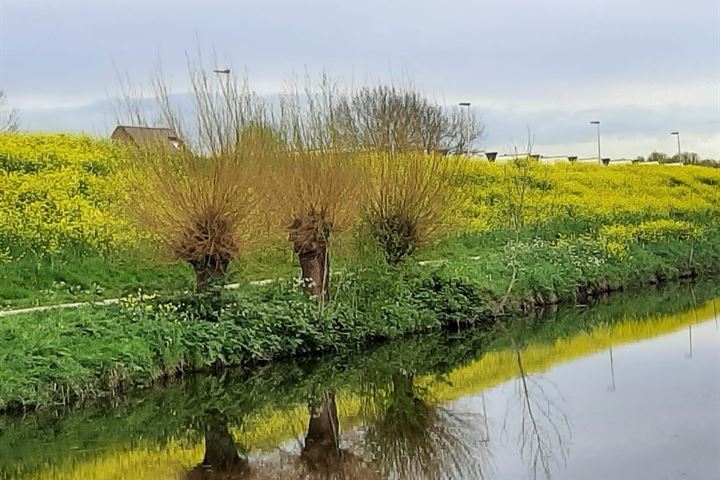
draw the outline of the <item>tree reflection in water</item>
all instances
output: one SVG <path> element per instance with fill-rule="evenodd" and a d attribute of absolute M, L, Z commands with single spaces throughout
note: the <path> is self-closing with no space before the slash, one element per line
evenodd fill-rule
<path fill-rule="evenodd" d="M 489 452 L 487 443 L 478 440 L 477 426 L 485 424 L 473 416 L 461 414 L 427 400 L 427 392 L 415 384 L 413 374 L 402 371 L 393 375 L 389 388 L 373 388 L 369 397 L 368 416 L 377 418 L 368 422 L 365 429 L 364 448 L 384 479 L 399 479 L 486 478 L 486 473 L 489 469 Z"/>
<path fill-rule="evenodd" d="M 205 451 L 202 463 L 190 471 L 186 476 L 187 480 L 206 480 L 222 478 L 246 478 L 250 470 L 249 462 L 244 454 L 239 453 L 238 448 L 228 428 L 228 420 L 225 414 L 214 408 L 206 413 L 204 423 Z"/>
<path fill-rule="evenodd" d="M 372 394 L 365 399 L 366 425 L 348 435 L 345 446 L 341 445 L 336 396 L 334 391 L 326 391 L 317 395 L 308 402 L 308 425 L 298 455 L 283 452 L 267 455 L 260 461 L 250 463 L 232 437 L 226 416 L 216 409 L 206 414 L 204 423 L 205 449 L 203 462 L 185 474 L 185 480 L 238 480 L 259 479 L 356 480 L 469 478 L 476 479 L 485 478 L 488 465 L 487 444 L 478 439 L 477 426 L 485 424 L 473 416 L 455 413 L 426 399 L 426 392 L 415 384 L 414 375 L 398 371 L 387 385 L 369 387 Z"/>
<path fill-rule="evenodd" d="M 521 457 L 528 462 L 534 480 L 541 472 L 547 480 L 552 479 L 552 466 L 565 466 L 569 454 L 568 441 L 572 435 L 570 423 L 559 402 L 554 400 L 548 389 L 555 389 L 555 396 L 561 399 L 560 393 L 555 386 L 538 375 L 528 376 L 525 370 L 520 350 L 516 348 L 515 355 L 518 371 L 518 375 L 515 381 L 515 392 L 507 409 L 503 427 L 506 432 L 511 421 L 519 421 L 518 434 L 518 443 Z"/>
<path fill-rule="evenodd" d="M 300 457 L 302 474 L 300 478 L 330 480 L 373 479 L 380 478 L 374 470 L 363 459 L 348 450 L 340 448 L 340 432 L 335 392 L 324 392 L 316 398 L 311 400 L 308 405 L 309 417 L 308 427 Z"/>
<path fill-rule="evenodd" d="M 184 476 L 186 480 L 230 480 L 267 479 L 368 480 L 395 479 L 399 480 L 474 479 L 495 478 L 491 461 L 492 440 L 488 440 L 487 421 L 481 414 L 459 413 L 457 407 L 441 405 L 433 401 L 429 392 L 413 373 L 399 368 L 374 377 L 362 390 L 360 395 L 364 425 L 345 434 L 342 442 L 335 390 L 318 387 L 319 393 L 312 393 L 307 404 L 308 419 L 307 428 L 296 453 L 285 451 L 261 455 L 259 461 L 250 462 L 245 454 L 246 449 L 236 445 L 230 430 L 228 416 L 215 407 L 201 416 L 205 440 L 203 461 Z M 559 392 L 549 392 L 550 384 L 537 375 L 527 376 L 520 350 L 516 348 L 514 356 L 518 373 L 503 424 L 504 431 L 509 431 L 509 424 L 517 422 L 519 455 L 528 462 L 533 478 L 552 478 L 553 464 L 564 464 L 567 458 L 567 439 L 571 436 L 570 425 L 558 402 Z"/>

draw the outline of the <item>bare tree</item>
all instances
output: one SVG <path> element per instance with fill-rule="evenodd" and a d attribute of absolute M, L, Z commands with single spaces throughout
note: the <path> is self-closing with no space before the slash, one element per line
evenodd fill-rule
<path fill-rule="evenodd" d="M 399 152 L 416 151 L 430 152 L 443 151 L 458 153 L 468 150 L 468 146 L 483 133 L 483 126 L 472 113 L 464 114 L 458 110 L 449 110 L 435 103 L 414 89 L 404 89 L 393 86 L 380 85 L 372 87 L 364 87 L 341 97 L 337 102 L 333 111 L 333 122 L 337 129 L 337 139 L 348 148 Z"/>
<path fill-rule="evenodd" d="M 0 90 L 0 131 L 15 132 L 19 130 L 19 118 L 17 109 L 9 109 L 8 111 L 4 111 L 7 104 L 7 96 L 4 91 Z"/>

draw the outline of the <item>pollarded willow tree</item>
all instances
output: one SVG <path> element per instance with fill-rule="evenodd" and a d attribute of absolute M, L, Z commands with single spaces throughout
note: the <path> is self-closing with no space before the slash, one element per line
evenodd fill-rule
<path fill-rule="evenodd" d="M 334 126 L 331 114 L 335 90 L 325 81 L 317 93 L 308 87 L 302 101 L 298 93 L 289 94 L 283 99 L 280 117 L 283 131 L 289 147 L 282 155 L 275 157 L 272 177 L 275 184 L 271 210 L 275 212 L 276 222 L 286 233 L 299 262 L 302 279 L 311 294 L 323 300 L 329 300 L 330 258 L 331 239 L 354 225 L 358 219 L 360 186 L 362 179 L 358 154 L 352 150 L 340 148 L 335 136 Z"/>
<path fill-rule="evenodd" d="M 125 210 L 136 224 L 159 239 L 174 258 L 187 262 L 195 271 L 197 291 L 203 291 L 211 283 L 224 277 L 232 260 L 257 246 L 256 230 L 261 225 L 259 208 L 263 191 L 256 188 L 261 178 L 254 160 L 257 153 L 249 147 L 214 155 L 200 155 L 188 150 L 174 151 L 158 142 L 138 148 L 133 156 L 134 167 L 129 174 L 133 188 L 127 199 Z"/>
<path fill-rule="evenodd" d="M 466 157 L 444 154 L 467 152 L 471 143 L 481 135 L 483 128 L 472 113 L 443 108 L 415 89 L 384 85 L 377 85 L 336 96 L 331 108 L 332 114 L 333 138 L 343 149 L 366 153 L 363 163 L 362 219 L 367 233 L 379 244 L 389 263 L 396 264 L 419 248 L 432 242 L 455 226 L 455 214 L 462 202 L 458 182 L 465 169 Z"/>
<path fill-rule="evenodd" d="M 153 112 L 163 125 L 176 131 L 186 142 L 175 150 L 165 142 L 145 142 L 134 149 L 127 213 L 140 226 L 162 240 L 173 257 L 189 263 L 195 271 L 198 290 L 203 291 L 210 282 L 224 277 L 231 261 L 263 244 L 265 231 L 286 235 L 298 260 L 303 280 L 311 294 L 325 301 L 329 299 L 330 257 L 331 241 L 363 219 L 371 235 L 380 243 L 389 262 L 395 263 L 438 236 L 449 226 L 458 190 L 451 187 L 459 171 L 460 160 L 436 154 L 441 144 L 458 146 L 469 127 L 415 91 L 382 86 L 343 93 L 324 77 L 318 90 L 309 85 L 301 95 L 297 90 L 283 97 L 276 114 L 249 88 L 248 83 L 231 76 L 220 79 L 208 76 L 203 69 L 191 70 L 193 115 L 182 117 L 165 82 L 155 79 Z M 126 94 L 126 110 L 134 123 L 148 125 L 145 101 Z"/>
<path fill-rule="evenodd" d="M 174 258 L 189 263 L 195 272 L 197 291 L 203 291 L 212 283 L 222 280 L 226 276 L 230 262 L 238 256 L 249 253 L 262 244 L 262 232 L 266 231 L 264 211 L 267 180 L 266 166 L 284 150 L 283 144 L 268 133 L 270 128 L 263 102 L 249 90 L 246 83 L 231 77 L 222 83 L 212 79 L 201 70 L 191 70 L 194 111 L 190 117 L 182 117 L 172 101 L 169 88 L 161 79 L 154 80 L 155 96 L 152 107 L 162 123 L 179 133 L 185 143 L 173 146 L 164 139 L 138 142 L 131 150 L 131 164 L 128 170 L 128 194 L 124 211 L 134 223 L 160 240 Z M 136 107 L 144 103 L 126 97 L 128 109 L 136 120 L 143 118 Z"/>
<path fill-rule="evenodd" d="M 452 157 L 416 152 L 395 154 L 386 152 L 372 155 L 368 158 L 368 168 L 363 193 L 363 219 L 367 233 L 379 244 L 389 264 L 397 264 L 418 249 L 431 243 L 450 231 L 458 224 L 456 215 L 463 202 L 462 192 L 459 185 L 462 176 L 466 170 L 466 161 L 461 157 Z"/>

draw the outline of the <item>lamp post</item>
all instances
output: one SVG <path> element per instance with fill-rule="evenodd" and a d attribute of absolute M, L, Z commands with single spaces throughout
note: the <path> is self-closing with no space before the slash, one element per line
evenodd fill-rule
<path fill-rule="evenodd" d="M 679 131 L 673 131 L 675 132 L 671 132 L 671 136 L 674 135 L 677 137 L 678 155 L 679 158 L 681 154 L 680 138 L 680 134 Z"/>
<path fill-rule="evenodd" d="M 461 107 L 466 107 L 467 123 L 465 131 L 466 139 L 466 154 L 470 155 L 469 154 L 470 150 L 470 110 L 471 102 L 460 102 L 458 105 Z"/>
<path fill-rule="evenodd" d="M 221 82 L 220 86 L 221 92 L 224 96 L 227 96 L 230 89 L 230 74 L 231 70 L 228 68 L 223 69 L 214 69 L 213 72 L 219 76 L 225 76 L 224 86 Z"/>
<path fill-rule="evenodd" d="M 599 165 L 600 164 L 602 164 L 601 152 L 600 131 L 600 121 L 594 120 L 596 121 L 592 121 L 589 123 L 597 126 L 597 146 L 598 154 L 597 153 Z"/>

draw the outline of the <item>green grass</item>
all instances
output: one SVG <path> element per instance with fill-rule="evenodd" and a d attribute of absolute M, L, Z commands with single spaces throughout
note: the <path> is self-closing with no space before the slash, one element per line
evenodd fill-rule
<path fill-rule="evenodd" d="M 690 243 L 671 238 L 664 242 L 652 245 L 639 244 L 631 246 L 632 254 L 628 259 L 601 258 L 602 266 L 592 268 L 591 259 L 605 254 L 593 250 L 583 234 L 585 226 L 556 222 L 543 228 L 529 227 L 521 232 L 517 255 L 523 270 L 519 275 L 517 287 L 521 289 L 572 294 L 578 284 L 598 281 L 604 278 L 613 279 L 623 285 L 639 283 L 634 277 L 640 267 L 642 280 L 659 271 L 665 276 L 679 276 L 682 270 L 702 271 L 714 265 L 718 256 L 718 226 L 708 222 L 704 237 Z M 29 255 L 8 263 L 0 264 L 0 309 L 6 309 L 120 297 L 137 292 L 169 294 L 192 290 L 194 285 L 193 271 L 185 264 L 160 261 L 147 256 L 127 253 L 106 256 L 96 255 L 69 255 L 54 259 L 38 259 Z M 508 265 L 514 233 L 504 230 L 457 235 L 421 252 L 410 261 L 429 262 L 433 265 L 443 262 L 448 266 L 467 275 L 487 289 L 499 294 L 506 289 L 510 275 Z M 296 260 L 289 247 L 281 242 L 249 257 L 243 257 L 232 263 L 226 283 L 240 283 L 268 279 L 294 279 L 300 275 Z M 336 272 L 351 272 L 355 267 L 357 246 L 353 238 L 343 238 L 332 253 L 332 269 Z M 569 254 L 565 244 L 557 244 L 558 238 L 569 235 L 576 250 Z M 365 246 L 360 256 L 375 255 Z"/>
<path fill-rule="evenodd" d="M 346 274 L 333 276 L 332 290 L 333 302 L 321 307 L 290 280 L 263 287 L 247 287 L 201 297 L 192 294 L 162 295 L 153 299 L 130 298 L 124 305 L 101 308 L 85 308 L 0 318 L 0 408 L 27 408 L 91 397 L 136 385 L 144 385 L 180 372 L 264 362 L 285 358 L 349 350 L 374 342 L 456 326 L 490 326 L 497 318 L 523 314 L 538 306 L 556 301 L 585 301 L 584 296 L 603 285 L 630 288 L 692 275 L 708 276 L 720 272 L 720 234 L 717 229 L 707 228 L 703 237 L 690 242 L 668 239 L 632 245 L 626 258 L 619 259 L 597 249 L 591 240 L 536 241 L 511 248 L 494 246 L 485 239 L 455 239 L 460 251 L 445 264 L 420 266 L 410 261 L 396 269 L 384 265 L 378 254 L 362 255 L 354 261 L 345 260 Z M 514 256 L 517 267 L 517 281 L 508 298 L 504 298 L 511 274 L 508 255 Z M 190 278 L 177 275 L 178 288 Z M 465 257 L 470 253 L 477 255 L 473 261 Z M 451 249 L 452 243 L 440 248 Z"/>
<path fill-rule="evenodd" d="M 184 263 L 165 261 L 147 255 L 143 256 L 133 252 L 126 252 L 106 255 L 88 253 L 81 255 L 68 254 L 50 258 L 28 254 L 11 262 L 0 263 L 0 310 L 34 306 L 51 305 L 66 302 L 89 301 L 120 297 L 140 291 L 147 293 L 176 293 L 192 289 L 194 285 L 194 275 L 190 267 Z M 242 258 L 233 263 L 227 279 L 228 283 L 243 282 L 273 278 L 292 278 L 300 274 L 290 250 L 285 250 L 280 246 L 267 249 L 251 258 Z"/>
<path fill-rule="evenodd" d="M 27 255 L 21 259 L 0 265 L 0 309 L 17 308 L 74 301 L 85 301 L 122 296 L 136 291 L 141 288 L 145 291 L 168 291 L 186 289 L 192 282 L 192 271 L 181 264 L 164 264 L 156 261 L 128 256 L 101 256 L 97 255 L 77 256 L 67 256 L 53 260 Z"/>

